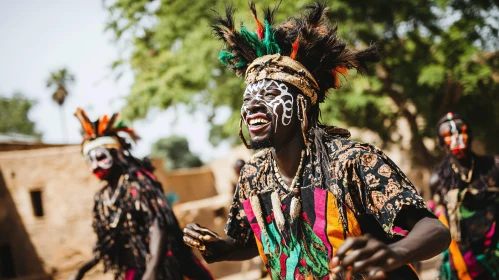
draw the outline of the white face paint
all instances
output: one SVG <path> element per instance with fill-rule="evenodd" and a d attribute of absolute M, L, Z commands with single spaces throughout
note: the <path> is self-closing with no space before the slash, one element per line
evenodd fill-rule
<path fill-rule="evenodd" d="M 101 169 L 105 170 L 110 168 L 113 164 L 113 159 L 111 155 L 107 149 L 102 147 L 101 147 L 90 150 L 87 155 L 87 161 L 90 166 L 91 166 L 92 170 L 94 170 L 98 167 Z"/>
<path fill-rule="evenodd" d="M 271 80 L 262 80 L 256 83 L 249 84 L 246 88 L 244 95 L 245 99 L 252 96 L 254 100 L 261 102 L 268 107 L 271 108 L 277 123 L 279 120 L 279 116 L 277 113 L 277 109 L 282 105 L 282 114 L 281 121 L 284 126 L 288 126 L 291 122 L 293 113 L 293 106 L 294 98 L 289 92 L 286 84 Z M 242 107 L 242 113 L 246 112 L 248 114 L 250 113 L 245 102 Z M 273 98 L 266 98 L 267 95 L 276 96 Z M 279 94 L 272 93 L 276 91 L 280 93 Z M 277 128 L 276 124 L 275 131 Z M 248 123 L 246 123 L 247 127 Z"/>
<path fill-rule="evenodd" d="M 460 131 L 459 131 L 455 122 L 452 118 L 449 122 L 450 124 L 451 129 L 450 129 L 452 137 L 451 135 L 450 139 L 451 141 L 450 146 L 449 144 L 451 150 L 458 149 L 456 148 L 464 149 L 467 147 L 466 146 L 463 139 L 463 136 Z"/>

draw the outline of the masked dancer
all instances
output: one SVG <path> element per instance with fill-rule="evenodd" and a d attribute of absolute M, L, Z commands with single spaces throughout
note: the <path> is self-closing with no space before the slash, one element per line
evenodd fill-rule
<path fill-rule="evenodd" d="M 443 253 L 443 261 L 440 272 L 440 279 L 451 280 L 490 279 L 499 279 L 499 234 L 496 228 L 499 211 L 499 157 L 475 155 L 471 150 L 472 132 L 470 124 L 463 118 L 454 113 L 450 112 L 441 118 L 437 125 L 438 141 L 440 145 L 446 152 L 445 158 L 433 176 L 430 183 L 436 208 L 435 213 L 440 220 L 450 228 L 452 239 L 451 246 Z"/>
<path fill-rule="evenodd" d="M 138 140 L 136 134 L 121 121 L 117 113 L 109 117 L 105 115 L 92 123 L 82 109 L 77 109 L 75 116 L 80 120 L 83 130 L 82 154 L 87 160 L 91 172 L 104 183 L 103 188 L 95 194 L 93 213 L 93 228 L 97 236 L 93 257 L 72 275 L 72 279 L 82 279 L 85 273 L 102 260 L 106 272 L 110 270 L 114 273 L 116 279 L 134 280 L 167 279 L 212 279 L 210 273 L 193 255 L 191 249 L 182 242 L 182 232 L 159 183 L 152 173 L 153 169 L 149 161 L 142 161 L 132 156 L 130 152 L 131 147 L 130 140 Z"/>

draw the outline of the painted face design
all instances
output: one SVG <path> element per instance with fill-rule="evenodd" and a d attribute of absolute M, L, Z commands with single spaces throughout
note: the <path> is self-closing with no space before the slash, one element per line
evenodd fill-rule
<path fill-rule="evenodd" d="M 256 83 L 249 84 L 246 88 L 244 95 L 244 99 L 246 100 L 250 98 L 256 102 L 260 102 L 270 109 L 275 119 L 276 124 L 281 120 L 282 125 L 287 126 L 289 125 L 292 119 L 294 98 L 289 92 L 286 84 L 271 80 L 262 80 Z M 242 115 L 245 122 L 249 129 L 256 124 L 265 124 L 269 121 L 255 116 L 248 110 L 248 105 L 245 101 L 242 108 Z M 282 115 L 279 115 L 278 110 L 280 106 L 282 109 Z M 274 133 L 277 129 L 277 124 L 274 129 Z"/>
<path fill-rule="evenodd" d="M 105 179 L 109 175 L 111 167 L 113 166 L 113 159 L 108 149 L 101 147 L 90 150 L 86 157 L 87 158 L 87 162 L 93 174 L 100 179 Z"/>
<path fill-rule="evenodd" d="M 468 148 L 468 138 L 469 138 L 467 125 L 459 119 L 450 119 L 449 121 L 442 124 L 440 130 L 440 134 L 443 139 L 445 145 L 456 157 L 461 158 L 466 156 L 466 151 Z"/>

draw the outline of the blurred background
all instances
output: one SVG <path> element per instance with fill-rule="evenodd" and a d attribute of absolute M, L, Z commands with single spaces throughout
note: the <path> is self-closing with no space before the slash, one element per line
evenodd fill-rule
<path fill-rule="evenodd" d="M 237 9 L 236 18 L 251 30 L 255 28 L 245 1 L 207 0 L 191 1 L 169 0 L 125 0 L 103 1 L 22 0 L 18 1 L 0 1 L 0 35 L 2 39 L 0 63 L 0 279 L 66 279 L 91 253 L 95 237 L 90 226 L 93 194 L 102 186 L 90 174 L 80 153 L 80 126 L 73 114 L 77 107 L 83 107 L 92 118 L 120 111 L 142 138 L 134 150 L 136 157 L 151 156 L 158 176 L 172 202 L 180 223 L 195 221 L 222 233 L 236 177 L 234 165 L 238 159 L 247 160 L 251 153 L 241 146 L 237 136 L 240 107 L 242 103 L 243 81 L 219 64 L 218 54 L 221 47 L 212 34 L 209 25 L 211 17 L 231 2 Z M 473 149 L 479 154 L 499 152 L 499 2 L 495 0 L 376 0 L 364 1 L 328 0 L 331 21 L 338 24 L 340 35 L 354 48 L 363 48 L 373 42 L 380 43 L 384 59 L 363 76 L 352 72 L 342 81 L 343 87 L 330 93 L 322 108 L 323 123 L 349 128 L 354 139 L 372 143 L 385 150 L 415 184 L 425 198 L 429 198 L 428 177 L 443 155 L 435 141 L 437 120 L 448 111 L 454 111 L 467 118 L 472 124 L 474 137 Z M 258 279 L 258 262 L 249 261 L 242 263 L 222 263 L 209 266 L 218 278 Z M 276 21 L 282 21 L 312 0 L 282 0 Z M 111 279 L 100 266 L 88 275 L 87 279 Z M 424 279 L 431 279 L 435 261 L 425 265 Z M 259 9 L 278 1 L 255 1 Z"/>

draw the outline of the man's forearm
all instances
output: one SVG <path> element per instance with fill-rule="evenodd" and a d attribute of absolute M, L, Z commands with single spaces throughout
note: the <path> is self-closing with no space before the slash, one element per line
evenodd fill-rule
<path fill-rule="evenodd" d="M 222 239 L 212 242 L 206 246 L 206 250 L 202 253 L 205 260 L 209 263 L 217 262 L 222 261 L 241 261 L 250 259 L 258 255 L 258 249 L 253 244 L 247 245 L 242 245 L 238 243 L 232 238 L 228 237 L 229 238 Z"/>
<path fill-rule="evenodd" d="M 400 263 L 404 264 L 417 262 L 428 259 L 442 252 L 449 246 L 451 239 L 448 229 L 439 221 L 435 218 L 425 217 L 417 222 L 407 236 L 403 239 L 389 246 L 400 256 Z"/>

